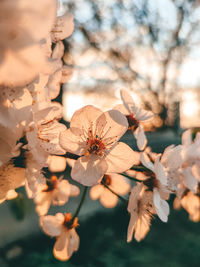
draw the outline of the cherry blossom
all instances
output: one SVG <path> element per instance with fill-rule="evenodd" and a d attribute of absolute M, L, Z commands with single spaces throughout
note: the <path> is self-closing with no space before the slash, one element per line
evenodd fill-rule
<path fill-rule="evenodd" d="M 71 120 L 70 129 L 63 131 L 60 135 L 60 145 L 67 151 L 75 154 L 81 156 L 75 163 L 72 169 L 71 175 L 73 179 L 84 185 L 89 186 L 97 184 L 102 178 L 105 173 L 122 172 L 130 168 L 134 164 L 138 163 L 138 153 L 134 152 L 129 146 L 121 142 L 117 142 L 124 133 L 126 132 L 128 125 L 126 118 L 118 110 L 111 110 L 104 113 L 99 109 L 93 106 L 86 106 L 75 112 Z"/>
<path fill-rule="evenodd" d="M 69 184 L 68 180 L 64 180 L 61 178 L 58 179 L 54 174 L 51 178 L 52 179 L 46 180 L 46 185 L 39 187 L 39 188 L 38 192 L 37 192 L 34 200 L 37 205 L 36 206 L 36 210 L 40 216 L 45 215 L 48 211 L 51 204 L 61 206 L 65 204 L 68 201 L 69 197 L 74 197 L 79 195 L 80 191 L 78 187 L 74 185 Z"/>
<path fill-rule="evenodd" d="M 133 232 L 135 238 L 138 242 L 142 240 L 146 235 L 150 229 L 150 225 L 152 214 L 155 213 L 153 206 L 153 194 L 151 191 L 147 191 L 147 187 L 140 183 L 141 184 L 138 183 L 137 185 L 132 188 L 131 193 L 129 198 L 128 209 L 127 207 L 129 214 L 130 212 L 130 220 L 128 228 L 127 237 L 127 242 L 129 242 L 132 240 Z"/>
<path fill-rule="evenodd" d="M 130 186 L 122 175 L 116 174 L 112 173 L 114 174 L 105 174 L 102 180 L 102 184 L 94 185 L 90 190 L 90 197 L 94 200 L 95 200 L 99 198 L 101 204 L 106 208 L 112 208 L 116 206 L 118 201 L 118 197 L 110 191 L 104 185 L 104 184 L 117 194 L 120 195 L 124 195 L 128 193 L 130 189 Z"/>
<path fill-rule="evenodd" d="M 154 163 L 153 164 L 145 153 L 141 153 L 141 160 L 142 164 L 150 171 L 145 172 L 148 178 L 144 182 L 144 183 L 148 188 L 149 190 L 153 191 L 153 201 L 156 212 L 159 217 L 163 222 L 167 222 L 169 213 L 169 206 L 166 200 L 169 196 L 169 191 L 167 187 L 168 182 L 167 181 L 167 175 L 166 171 L 164 167 L 160 161 L 160 156 L 158 155 Z"/>
<path fill-rule="evenodd" d="M 126 90 L 121 90 L 121 98 L 123 102 L 123 106 L 122 104 L 115 106 L 114 110 L 115 109 L 116 109 L 123 113 L 126 117 L 128 121 L 129 127 L 134 134 L 135 137 L 137 141 L 137 145 L 140 150 L 144 150 L 145 147 L 147 143 L 147 140 L 144 132 L 143 127 L 140 122 L 142 122 L 150 119 L 153 118 L 154 114 L 150 111 L 143 110 L 143 109 L 135 105 L 135 104 L 132 98 Z"/>
<path fill-rule="evenodd" d="M 53 249 L 53 253 L 56 258 L 62 261 L 66 261 L 67 260 L 72 256 L 73 252 L 77 251 L 79 247 L 79 237 L 76 232 L 75 228 L 78 226 L 78 222 L 77 217 L 73 219 L 71 214 L 69 213 L 66 214 L 58 213 L 54 216 L 50 215 L 41 217 L 40 220 L 40 225 L 45 233 L 53 237 L 57 237 L 57 239 Z"/>

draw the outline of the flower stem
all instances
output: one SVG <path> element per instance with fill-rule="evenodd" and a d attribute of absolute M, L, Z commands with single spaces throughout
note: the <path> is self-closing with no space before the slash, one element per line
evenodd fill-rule
<path fill-rule="evenodd" d="M 105 182 L 101 181 L 101 184 L 105 187 L 112 193 L 118 197 L 123 203 L 127 204 L 128 202 L 128 200 L 119 195 L 115 192 L 107 185 L 106 184 Z"/>
<path fill-rule="evenodd" d="M 134 166 L 130 168 L 132 169 L 130 170 L 136 170 L 134 171 L 142 172 L 148 170 L 146 167 L 142 166 Z"/>
<path fill-rule="evenodd" d="M 79 213 L 85 198 L 87 192 L 87 188 L 89 187 L 84 186 L 84 188 L 83 193 L 81 197 L 80 202 L 73 216 L 73 221 L 75 218 L 76 217 L 77 217 Z"/>
<path fill-rule="evenodd" d="M 120 175 L 122 175 L 127 178 L 134 181 L 139 182 L 144 182 L 134 177 L 132 177 L 124 173 L 120 173 Z"/>

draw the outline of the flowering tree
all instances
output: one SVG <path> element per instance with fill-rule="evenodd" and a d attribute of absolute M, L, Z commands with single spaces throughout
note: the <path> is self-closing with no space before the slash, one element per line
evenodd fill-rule
<path fill-rule="evenodd" d="M 177 146 L 172 145 L 166 148 L 162 154 L 153 153 L 148 146 L 148 142 L 143 127 L 143 122 L 152 119 L 154 115 L 151 111 L 147 111 L 138 106 L 126 90 L 121 90 L 121 104 L 116 106 L 105 112 L 92 105 L 85 106 L 74 113 L 68 129 L 65 124 L 60 122 L 63 114 L 61 104 L 55 101 L 60 92 L 61 84 L 67 82 L 72 73 L 72 69 L 63 64 L 64 46 L 62 40 L 71 35 L 74 27 L 72 14 L 67 13 L 61 16 L 56 16 L 58 1 L 47 0 L 28 2 L 24 0 L 17 0 L 14 5 L 12 0 L 3 0 L 1 4 L 1 11 L 0 29 L 1 37 L 0 86 L 0 203 L 18 196 L 15 190 L 24 185 L 28 197 L 34 200 L 41 227 L 46 234 L 57 238 L 52 252 L 56 258 L 63 261 L 68 260 L 79 247 L 79 237 L 75 229 L 79 226 L 78 216 L 88 189 L 92 200 L 100 199 L 101 204 L 108 209 L 117 205 L 118 199 L 124 202 L 130 215 L 130 221 L 127 227 L 127 242 L 131 241 L 133 237 L 138 241 L 142 240 L 149 231 L 152 218 L 157 215 L 162 222 L 167 222 L 170 209 L 167 201 L 172 193 L 176 196 L 174 203 L 175 208 L 182 206 L 187 210 L 192 221 L 200 221 L 199 181 L 200 177 L 200 135 L 197 133 L 194 139 L 191 131 L 186 131 L 183 135 L 182 144 Z M 82 194 L 75 213 L 57 213 L 53 215 L 47 214 L 51 205 L 61 206 L 66 205 L 70 197 L 78 197 L 80 193 L 82 187 Z M 127 130 L 131 131 L 137 143 L 137 152 L 120 140 Z M 60 172 L 65 173 L 67 161 L 71 168 L 71 174 L 74 184 L 70 184 L 68 175 L 57 177 L 54 173 Z M 13 20 L 7 19 L 9 15 Z"/>

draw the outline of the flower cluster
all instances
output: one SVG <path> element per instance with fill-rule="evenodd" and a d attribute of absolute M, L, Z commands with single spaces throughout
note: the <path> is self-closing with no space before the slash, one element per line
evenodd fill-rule
<path fill-rule="evenodd" d="M 175 195 L 174 208 L 181 206 L 186 209 L 193 221 L 200 221 L 200 133 L 193 140 L 192 131 L 186 131 L 183 135 L 181 145 L 167 147 L 162 154 L 153 153 L 148 146 L 143 126 L 144 122 L 153 118 L 154 114 L 138 106 L 126 90 L 121 90 L 121 104 L 116 106 L 105 112 L 94 106 L 88 105 L 76 111 L 71 120 L 69 129 L 65 124 L 60 122 L 63 115 L 62 105 L 55 100 L 60 93 L 61 84 L 67 82 L 72 74 L 72 70 L 69 66 L 63 65 L 64 47 L 62 40 L 71 35 L 74 27 L 72 15 L 67 13 L 60 17 L 56 16 L 57 1 L 49 0 L 32 1 L 18 0 L 15 4 L 10 0 L 6 0 L 1 3 L 3 17 L 0 21 L 0 32 L 2 37 L 0 43 L 0 148 L 0 203 L 17 196 L 16 188 L 24 186 L 28 197 L 33 198 L 36 205 L 36 210 L 40 218 L 40 226 L 46 234 L 57 238 L 52 252 L 56 258 L 63 261 L 68 260 L 79 247 L 79 237 L 75 230 L 78 226 L 78 215 L 85 198 L 87 188 L 90 187 L 90 197 L 94 200 L 99 199 L 101 204 L 108 209 L 117 205 L 118 199 L 124 201 L 130 216 L 126 240 L 130 242 L 134 236 L 137 241 L 142 240 L 149 231 L 152 218 L 157 215 L 163 222 L 167 222 L 170 210 L 168 202 L 171 194 Z M 69 198 L 79 196 L 81 190 L 82 195 L 76 211 L 73 215 L 69 212 L 52 215 L 48 214 L 51 205 L 60 206 L 64 205 L 69 206 Z M 132 137 L 136 139 L 137 151 L 133 150 L 131 139 L 128 145 L 119 139 L 129 130 L 133 133 Z M 66 165 L 71 166 L 71 176 L 67 175 Z M 64 175 L 54 175 L 60 172 Z"/>

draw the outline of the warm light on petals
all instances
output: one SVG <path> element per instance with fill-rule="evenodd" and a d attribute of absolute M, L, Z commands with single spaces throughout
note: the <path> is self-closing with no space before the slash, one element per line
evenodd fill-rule
<path fill-rule="evenodd" d="M 146 148 L 147 142 L 146 135 L 145 135 L 142 125 L 139 125 L 135 131 L 134 130 L 134 135 L 136 139 L 137 145 L 139 149 L 140 150 L 144 150 L 145 146 Z"/>
<path fill-rule="evenodd" d="M 76 161 L 73 168 L 72 167 L 71 177 L 76 181 L 86 186 L 91 186 L 96 184 L 100 181 L 102 176 L 106 173 L 108 167 L 106 162 L 105 159 L 101 158 L 96 157 L 98 156 L 93 155 L 89 155 L 80 158 Z"/>
<path fill-rule="evenodd" d="M 156 212 L 159 217 L 163 222 L 167 222 L 168 221 L 169 209 L 169 203 L 168 205 L 167 201 L 163 200 L 160 196 L 159 192 L 158 192 L 157 188 L 154 188 L 154 194 L 153 198 L 154 204 L 156 211 Z"/>
<path fill-rule="evenodd" d="M 64 215 L 62 213 L 58 213 L 54 216 L 50 216 L 52 215 L 45 216 L 40 218 L 40 225 L 45 233 L 48 235 L 53 236 L 59 236 L 61 233 L 62 229 L 62 225 L 64 221 Z"/>
<path fill-rule="evenodd" d="M 79 247 L 79 243 L 80 243 L 79 237 L 76 232 L 75 229 L 72 229 L 68 231 L 63 231 L 61 235 L 58 237 L 54 246 L 53 253 L 55 257 L 56 258 L 62 261 L 66 261 L 72 256 L 73 252 L 77 251 Z"/>
<path fill-rule="evenodd" d="M 110 173 L 114 172 L 117 173 L 123 172 L 127 170 L 133 166 L 134 165 L 138 164 L 140 159 L 138 158 L 140 157 L 138 152 L 134 151 L 127 145 L 125 143 L 119 142 L 114 147 L 106 157 L 107 158 L 105 158 L 108 165 L 108 167 L 107 172 Z"/>

